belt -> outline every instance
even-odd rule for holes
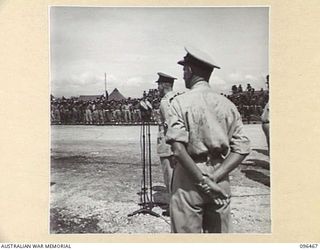
[[[191,155],[191,159],[192,158],[194,162],[198,163],[203,162],[207,162],[208,158],[208,154],[204,153],[204,154],[195,155]]]
[[[219,160],[217,159],[222,159],[221,156],[221,154],[217,154],[213,156],[214,155],[210,155],[206,153],[202,153],[204,154],[192,155],[191,156],[191,157],[195,163],[200,163],[207,162],[209,160],[215,159]]]

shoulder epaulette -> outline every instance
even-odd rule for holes
[[[169,99],[169,103],[171,103],[174,98],[184,93],[177,93],[179,92],[175,93],[176,94]]]

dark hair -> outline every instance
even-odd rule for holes
[[[209,81],[209,79],[213,71],[213,68],[202,63],[192,62],[190,62],[186,65],[189,65],[191,67],[193,74],[204,78],[207,81]]]

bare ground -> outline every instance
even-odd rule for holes
[[[156,206],[152,210],[162,216],[158,217],[140,214],[131,217],[127,215],[139,209],[142,174],[141,158],[139,137],[140,131],[139,127],[52,126],[51,173],[50,233],[170,233],[170,218],[161,215],[165,207]],[[271,229],[270,206],[270,169],[265,140],[260,125],[245,125],[248,135],[252,141],[252,152],[240,166],[231,175],[232,195],[232,233],[270,233]],[[168,199],[162,179],[162,173],[159,166],[159,159],[155,152],[156,127],[152,127],[151,131],[152,145],[152,153],[153,195],[155,203],[167,203]]]

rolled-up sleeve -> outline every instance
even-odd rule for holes
[[[187,130],[182,111],[178,101],[177,102],[175,98],[171,104],[170,108],[168,112],[168,129],[166,135],[166,142],[170,144],[176,141],[177,142],[188,143],[189,141],[189,133]]]
[[[230,148],[231,152],[233,152],[245,155],[249,154],[251,150],[250,145],[250,141],[244,132],[241,116],[237,110],[235,110],[234,113],[235,118],[232,131],[230,142]]]

